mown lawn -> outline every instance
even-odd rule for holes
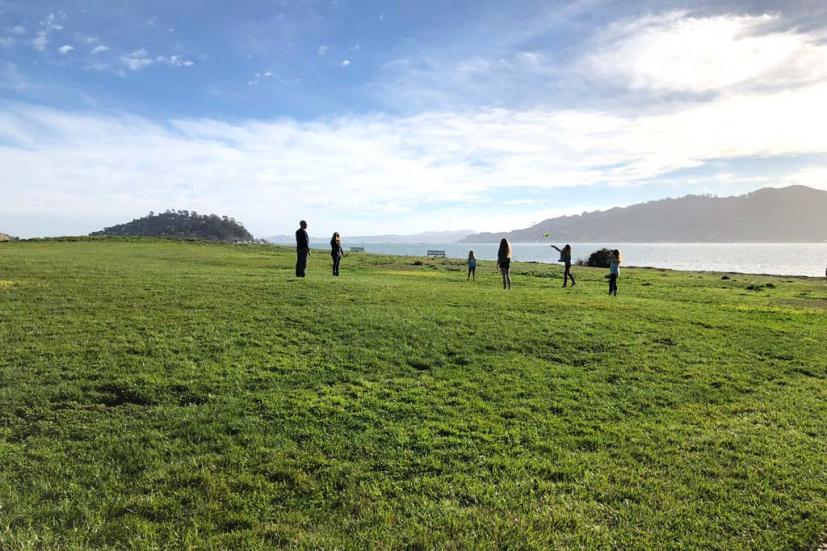
[[[606,296],[605,270],[575,269],[578,286],[564,291],[559,266],[516,263],[512,292],[502,291],[492,263],[480,263],[477,283],[467,283],[462,265],[357,254],[344,258],[339,280],[328,276],[330,257],[320,251],[311,257],[307,280],[293,278],[293,253],[273,247],[115,240],[0,244],[0,549],[143,548],[469,549],[490,548],[814,549],[827,530],[827,286],[823,280],[673,272],[644,269],[624,269],[616,300]]]

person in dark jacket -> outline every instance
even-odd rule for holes
[[[333,262],[333,276],[339,276],[339,267],[340,261],[344,253],[341,244],[341,240],[339,232],[334,232],[330,242],[331,250],[331,254]]]
[[[305,277],[305,273],[307,262],[307,258],[310,254],[309,237],[307,230],[307,222],[301,219],[300,223],[300,227],[296,232],[297,259],[296,268],[296,277]]]
[[[560,253],[560,261],[564,263],[564,279],[563,288],[567,287],[568,279],[570,278],[572,287],[575,286],[575,280],[570,270],[571,268],[571,254],[572,250],[571,245],[567,244],[561,249],[554,245],[550,245]]]

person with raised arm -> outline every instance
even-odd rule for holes
[[[569,278],[571,281],[571,287],[575,286],[575,280],[571,271],[571,265],[572,249],[569,243],[567,244],[561,249],[554,245],[550,246],[560,253],[559,261],[564,262],[564,278],[563,287],[566,288]]]

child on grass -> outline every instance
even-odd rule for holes
[[[470,250],[468,254],[467,265],[468,263],[468,281],[473,278],[474,282],[475,280],[476,258],[473,250]]]
[[[611,254],[609,284],[609,295],[613,296],[617,296],[617,280],[619,276],[619,268],[622,261],[622,254],[618,249],[614,249]]]

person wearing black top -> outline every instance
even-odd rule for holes
[[[510,244],[504,237],[500,243],[497,258],[497,266],[501,273],[503,281],[503,288],[510,290],[511,288],[510,266],[511,262],[512,250]]]
[[[560,252],[560,261],[564,263],[564,277],[563,288],[567,287],[568,280],[571,279],[571,287],[575,286],[575,280],[570,270],[571,268],[571,259],[572,249],[570,245],[566,244],[562,250],[554,245],[550,246]]]
[[[296,268],[296,277],[305,277],[305,272],[307,264],[307,258],[310,253],[309,240],[309,236],[307,230],[307,222],[301,219],[300,223],[300,227],[296,232],[297,259]]]
[[[333,262],[333,276],[339,276],[339,266],[341,258],[344,254],[341,244],[341,240],[339,232],[334,232],[330,242],[331,248],[331,254]]]

